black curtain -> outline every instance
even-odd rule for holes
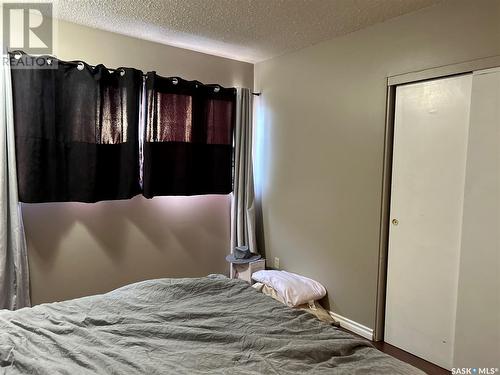
[[[235,115],[236,90],[232,88],[224,88],[217,85],[204,85],[196,81],[186,81],[179,78],[161,78],[151,71],[146,78],[147,108],[143,152],[143,195],[148,198],[161,195],[229,194],[232,190],[232,146]]]
[[[29,203],[65,201],[95,202],[100,200],[125,199],[140,193],[139,172],[138,130],[142,71],[123,67],[112,72],[102,65],[92,67],[82,63],[64,62],[52,58],[51,68],[21,69],[12,69],[17,168],[20,201]]]

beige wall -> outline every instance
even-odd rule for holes
[[[257,64],[255,70],[255,89],[261,91],[256,140],[257,145],[256,178],[260,186],[259,196],[262,204],[264,239],[267,258],[280,257],[281,268],[313,277],[323,283],[328,288],[330,308],[337,313],[371,328],[375,326],[375,316],[385,111],[386,77],[393,75],[500,54],[500,0],[452,0],[339,38]]]
[[[64,60],[73,60],[82,59],[91,64],[101,63],[109,67],[117,67],[124,66],[136,68],[146,71],[156,71],[159,75],[168,76],[180,76],[185,79],[198,80],[204,83],[218,83],[224,86],[230,87],[234,86],[253,87],[253,65],[233,60],[179,48],[164,45],[61,21],[56,21],[56,39],[54,50],[58,57]]]
[[[197,197],[160,197],[149,200],[139,197],[129,200],[93,204],[65,203],[23,205],[23,210],[29,255],[32,303],[36,304],[103,292],[128,283],[149,278],[202,276],[212,273],[226,272],[225,256],[229,247],[229,196],[201,196]],[[148,71],[154,70],[165,76],[174,75],[189,79],[196,79],[206,83],[219,83],[225,86],[253,87],[253,65],[149,42],[59,21],[55,51],[59,58],[67,60],[81,59],[91,64],[102,63],[110,67],[128,66]]]

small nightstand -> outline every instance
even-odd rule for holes
[[[245,281],[251,284],[254,283],[251,277],[253,273],[265,269],[265,259],[260,259],[253,262],[248,263],[244,264],[232,264],[231,271],[231,278],[237,278]]]

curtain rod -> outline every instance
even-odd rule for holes
[[[92,65],[80,60],[69,61],[65,61],[58,58],[50,55],[46,55],[41,57],[55,59],[64,63],[76,65],[77,67],[82,66],[82,69],[78,69],[83,71],[83,66],[87,65],[93,69],[97,67],[94,65]],[[19,59],[23,55],[30,56],[21,50],[14,50],[8,52],[14,56],[14,58]],[[195,80],[195,82],[205,86],[209,86],[213,85],[218,86],[221,88],[226,88],[221,85],[217,84],[203,84],[202,82]],[[124,69],[122,68],[110,68],[104,67],[109,71],[116,72]],[[252,92],[251,94],[255,96],[259,96],[262,94],[259,92]],[[147,73],[142,73],[143,78],[147,77]],[[176,76],[172,78],[177,78]]]

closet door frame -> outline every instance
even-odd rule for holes
[[[387,274],[387,267],[389,238],[392,168],[394,122],[396,87],[399,85],[469,73],[479,70],[494,68],[500,66],[500,55],[463,62],[434,68],[387,77],[386,108],[386,118],[384,142],[384,151],[382,183],[380,228],[379,235],[379,246],[377,292],[375,324],[373,336],[373,341],[383,341],[384,339]]]

